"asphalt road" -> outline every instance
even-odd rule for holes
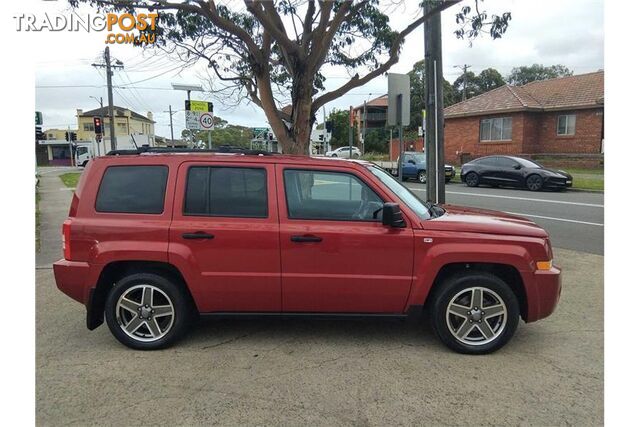
[[[560,249],[554,255],[563,269],[563,293],[557,310],[550,318],[528,325],[521,323],[512,341],[497,353],[484,356],[463,356],[450,351],[423,325],[406,322],[374,320],[324,321],[296,320],[210,320],[199,322],[183,340],[170,349],[152,352],[131,351],[116,342],[105,325],[91,332],[85,328],[85,307],[62,294],[55,286],[50,262],[60,256],[60,224],[66,213],[71,193],[65,189],[54,171],[46,171],[41,182],[42,246],[37,256],[36,287],[36,423],[40,425],[410,425],[603,425],[603,392],[603,260],[602,256]],[[457,195],[459,186],[450,186],[452,202]],[[514,195],[518,192],[500,191],[495,194]],[[575,197],[568,193],[549,196]]]
[[[568,249],[602,255],[604,254],[604,193],[595,193],[579,191],[553,192],[532,192],[524,190],[482,187],[470,188],[463,184],[451,183],[446,185],[446,203],[450,204],[496,210],[511,213],[529,218],[544,228],[549,232],[553,247]],[[413,182],[405,182],[406,186],[419,196],[424,197],[426,192],[425,185]]]

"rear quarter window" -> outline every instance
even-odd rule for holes
[[[106,169],[99,188],[95,207],[97,212],[148,214],[159,214],[163,212],[168,172],[168,166],[111,166]]]

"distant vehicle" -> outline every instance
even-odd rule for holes
[[[109,142],[103,143],[99,145],[96,141],[78,141],[75,145],[74,155],[75,159],[75,165],[85,167],[91,159],[107,154],[111,150]],[[127,137],[118,137],[116,140],[116,150],[126,150],[135,149],[138,147],[148,146],[148,141],[145,136],[139,135],[130,135]],[[134,144],[134,137],[137,141]]]
[[[343,146],[345,147],[340,147],[334,150],[326,152],[325,156],[330,157],[349,158],[349,154],[350,148],[349,146]],[[361,156],[361,152],[356,146],[351,147],[352,153],[352,158],[358,158]]]
[[[426,203],[382,169],[367,161],[272,155],[253,151],[226,153],[151,148],[98,157],[87,164],[73,195],[69,215],[62,225],[62,259],[52,265],[58,289],[85,306],[87,328],[94,329],[105,321],[117,340],[132,348],[147,350],[165,347],[176,341],[199,315],[226,316],[382,316],[396,318],[427,315],[440,339],[455,351],[480,355],[497,350],[511,339],[521,319],[530,323],[552,314],[561,294],[561,270],[553,263],[553,253],[547,232],[528,219],[499,212]]]
[[[403,152],[402,170],[403,176],[403,180],[416,179],[421,183],[426,183],[427,179],[426,166],[426,156],[424,152],[408,152]],[[445,178],[445,182],[449,182],[455,175],[455,169],[452,165],[444,164]],[[398,170],[399,168],[400,160],[398,160]]]
[[[572,186],[573,177],[565,171],[546,168],[532,160],[511,156],[488,156],[473,160],[463,165],[461,169],[461,179],[468,187],[475,187],[483,184],[498,187],[502,186],[526,188],[531,191],[538,191],[545,189],[563,190]]]

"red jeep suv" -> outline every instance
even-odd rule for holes
[[[405,317],[425,311],[441,341],[457,352],[480,354],[495,351],[511,339],[521,318],[530,323],[552,314],[561,291],[560,271],[553,263],[548,233],[529,220],[500,213],[423,202],[381,168],[364,161],[279,155],[159,152],[149,152],[106,156],[88,162],[73,197],[69,214],[62,227],[64,258],[53,265],[58,288],[87,307],[87,327],[94,330],[105,319],[112,333],[121,343],[136,349],[157,349],[175,342],[198,315],[365,316]]]

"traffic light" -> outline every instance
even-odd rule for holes
[[[77,141],[77,133],[75,132],[71,132],[71,141]]]
[[[93,118],[94,124],[94,129],[96,134],[101,134],[103,133],[102,128],[102,119],[99,117],[95,117]]]
[[[333,121],[326,121],[325,125],[327,133],[332,133],[333,129]]]
[[[70,141],[70,132],[66,131],[65,134],[65,139],[66,141]]]
[[[35,131],[35,136],[36,140],[45,140],[45,136],[43,132],[42,133],[42,129],[40,126],[36,126]]]

